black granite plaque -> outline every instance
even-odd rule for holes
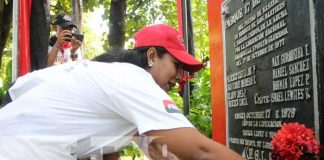
[[[284,122],[299,122],[316,131],[317,137],[319,137],[318,90],[317,57],[315,31],[315,21],[314,2],[306,0],[230,0],[224,2],[222,7],[224,39],[226,77],[225,81],[226,85],[226,93],[228,128],[228,139],[229,147],[243,155],[248,159],[263,160],[270,160],[271,147],[270,143],[271,139]]]

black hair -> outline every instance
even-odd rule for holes
[[[157,51],[158,57],[160,57],[161,58],[165,53],[169,53],[168,52],[164,47],[156,46],[151,46],[149,47],[140,47],[132,49],[124,50],[126,49],[115,50],[114,52],[110,52],[99,55],[93,58],[92,61],[105,62],[107,63],[112,62],[124,62],[133,64],[144,69],[146,69],[148,66],[147,52],[149,48],[154,47]]]

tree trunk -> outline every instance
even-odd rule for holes
[[[2,61],[3,51],[5,47],[8,37],[11,26],[12,20],[12,16],[13,0],[8,0],[6,5],[6,3],[5,0],[0,0],[0,69],[1,67]]]
[[[72,3],[72,19],[76,24],[78,28],[77,29],[77,33],[82,33],[82,0],[72,0],[71,5]]]
[[[126,7],[126,0],[112,0],[111,3],[110,9],[109,26],[109,34],[108,36],[109,50],[112,51],[124,48],[125,40],[125,27]]]
[[[32,3],[30,21],[30,36],[31,62],[31,71],[43,68],[45,68],[47,63],[48,49],[48,41],[50,28],[49,13],[49,0],[33,0]]]

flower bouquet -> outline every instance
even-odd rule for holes
[[[271,144],[273,148],[271,155],[271,157],[275,160],[314,160],[318,159],[319,149],[319,145],[317,140],[314,134],[314,130],[306,128],[305,125],[297,123],[289,123],[287,124],[285,123],[272,139]]]

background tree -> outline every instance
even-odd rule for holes
[[[8,38],[10,29],[11,29],[12,15],[13,1],[11,0],[0,0],[0,68],[1,68],[3,52]]]
[[[83,12],[92,12],[102,4],[104,8],[104,14],[102,18],[108,20],[109,32],[107,34],[108,39],[104,45],[104,50],[108,51],[110,47],[115,48],[123,48],[125,44],[129,39],[133,37],[134,33],[144,26],[149,24],[158,23],[156,22],[165,23],[177,27],[177,16],[176,1],[172,0],[140,0],[142,1],[134,0],[114,0],[86,1],[83,0]],[[52,0],[51,10],[54,14],[53,15],[64,12],[65,13],[70,14],[72,9],[70,0]]]
[[[125,40],[125,27],[126,7],[126,0],[112,0],[110,6],[109,26],[108,42],[109,46],[109,50],[112,51],[124,48]]]
[[[83,13],[82,4],[82,0],[71,0],[72,2],[71,1],[72,5],[72,14],[71,14],[74,21],[77,25],[78,26],[77,31],[77,33],[81,33],[82,31],[82,11]]]
[[[32,3],[31,9],[30,24],[30,47],[31,71],[39,69],[44,68],[47,66],[48,44],[48,40],[50,27],[49,16],[49,0],[33,0]]]

